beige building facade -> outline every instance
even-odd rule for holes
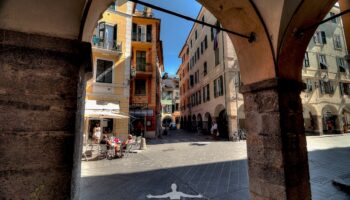
[[[347,49],[342,22],[341,18],[336,18],[318,27],[314,36],[310,42],[306,51],[302,73],[303,79],[307,86],[306,90],[301,95],[303,106],[303,111],[305,130],[311,134],[341,133],[349,131],[350,117],[350,77],[348,65],[345,59],[347,53]],[[340,12],[338,6],[334,6],[330,11],[326,18],[330,17]]]
[[[237,58],[231,41],[226,33],[209,27],[198,24],[194,24],[184,46],[179,55],[182,61],[177,73],[180,78],[180,91],[181,97],[180,102],[181,114],[180,123],[183,128],[194,131],[201,131],[205,133],[209,132],[213,121],[216,120],[218,124],[220,137],[229,139],[237,128],[237,108],[243,104],[243,100],[242,95],[238,94],[237,87],[239,83],[239,72]],[[203,7],[196,18],[210,24],[219,24],[215,17]]]
[[[223,30],[217,34],[217,30],[195,23],[179,56],[183,60],[177,72],[180,78],[180,91],[181,127],[194,131],[200,129],[205,132],[210,130],[211,124],[215,119],[218,123],[220,136],[230,139],[237,129],[245,129],[245,120],[243,96],[238,91],[241,84],[237,57],[231,41]],[[340,17],[319,26],[306,51],[302,73],[303,80],[308,88],[301,94],[305,130],[309,135],[320,134],[344,133],[350,129],[350,75],[346,59],[347,51],[342,21]],[[211,24],[219,24],[214,16],[203,7],[196,18]],[[339,13],[339,8],[336,4],[330,11],[326,18]]]

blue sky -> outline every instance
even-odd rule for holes
[[[184,43],[192,27],[193,22],[188,21],[153,9],[154,17],[161,19],[161,39],[163,42],[163,47],[164,61],[165,71],[171,74],[175,74],[178,68],[181,63],[181,61],[178,57],[179,52],[183,46]],[[145,2],[150,3],[163,8],[194,18],[196,18],[201,7],[201,5],[194,0],[142,0]]]

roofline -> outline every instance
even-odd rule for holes
[[[193,30],[196,23],[194,21],[191,29],[185,41],[186,44],[188,42],[186,41],[190,38],[189,37],[191,34]],[[204,9],[204,7],[203,5],[197,15],[196,19],[198,20],[198,18],[201,13]]]

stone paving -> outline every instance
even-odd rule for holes
[[[201,194],[204,199],[222,200],[235,199],[241,200],[249,199],[246,151],[246,142],[213,141],[210,137],[177,131],[173,132],[161,139],[147,141],[148,149],[140,153],[130,155],[126,158],[120,159],[82,162],[81,200],[104,199],[114,199],[129,200],[147,199],[147,194],[158,195],[170,192],[172,183],[176,184],[181,192],[194,195]],[[307,137],[308,144],[311,182],[313,199],[319,200],[328,199],[341,200],[350,199],[349,195],[337,190],[332,184],[332,179],[337,178],[350,179],[350,135],[344,135],[317,137]]]

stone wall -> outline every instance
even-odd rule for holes
[[[307,158],[306,140],[303,123],[302,106],[300,96],[300,92],[303,88],[303,84],[295,81],[273,79],[242,87],[242,93],[244,93],[244,107],[247,120],[246,127],[248,132],[247,137],[247,147],[249,171],[249,186],[251,199],[311,199],[311,195],[309,183],[308,156]]]
[[[81,70],[85,70],[84,63],[91,63],[91,48],[89,44],[85,44],[74,41],[4,30],[0,30],[0,128],[1,139],[0,144],[0,199],[69,199],[71,195],[71,188],[73,161],[73,155],[76,131],[81,129],[75,125],[81,120],[76,120],[77,99],[82,100],[82,97],[77,96],[78,85],[82,83]]]

